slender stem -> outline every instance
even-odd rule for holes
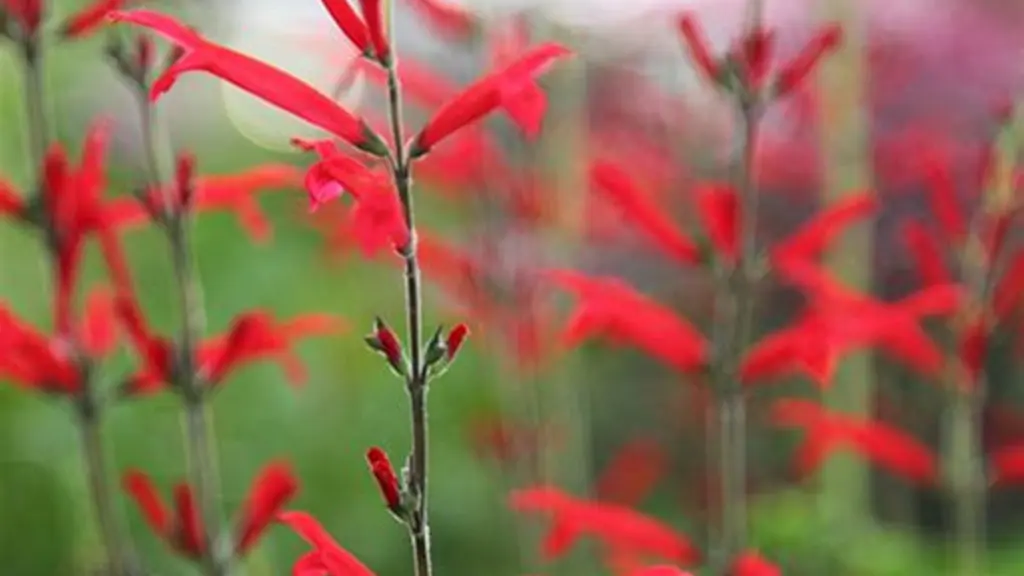
[[[428,383],[423,358],[421,274],[416,252],[416,227],[410,162],[405,151],[403,130],[401,90],[397,76],[396,61],[393,56],[387,67],[389,103],[389,112],[395,149],[392,161],[393,174],[408,231],[408,244],[401,249],[404,260],[405,294],[409,351],[411,358],[411,370],[407,380],[407,389],[410,399],[412,443],[410,490],[414,498],[414,508],[407,524],[414,555],[414,568],[416,576],[430,576],[432,572],[430,545],[428,491],[428,414],[427,403]]]
[[[33,168],[38,170],[41,166],[46,153],[47,143],[49,139],[49,129],[46,119],[43,97],[44,93],[43,84],[42,45],[37,38],[33,36],[24,40],[23,47],[23,54],[25,65],[25,94],[28,122],[28,138],[32,156],[31,160]]]
[[[183,405],[190,464],[189,468],[191,484],[196,492],[204,527],[205,571],[211,576],[225,576],[231,572],[231,554],[222,554],[219,547],[222,525],[218,496],[219,490],[215,462],[211,447],[212,438],[207,407],[207,397],[197,373],[196,354],[204,329],[205,322],[199,287],[194,275],[194,263],[189,232],[191,223],[187,207],[177,205],[179,200],[162,177],[155,134],[155,110],[147,96],[145,86],[140,83],[137,94],[142,113],[142,128],[149,184],[163,191],[166,219],[163,226],[169,246],[180,314],[176,384],[183,397]]]
[[[89,488],[95,508],[96,520],[99,525],[107,558],[107,573],[117,576],[130,573],[125,566],[131,562],[127,554],[127,549],[122,542],[118,518],[111,495],[107,462],[102,440],[101,423],[101,413],[91,393],[91,376],[87,372],[83,376],[83,383],[87,382],[77,405],[78,425],[81,434],[83,455],[88,477]]]
[[[985,529],[985,496],[983,470],[979,449],[981,445],[980,430],[980,395],[972,391],[954,390],[951,405],[948,409],[947,454],[950,473],[948,490],[953,503],[954,525],[958,571],[959,576],[978,576],[983,573],[983,552]]]
[[[122,539],[119,518],[112,497],[105,451],[102,440],[102,410],[95,393],[95,382],[91,368],[82,354],[78,341],[69,335],[65,335],[71,348],[71,356],[79,360],[80,393],[76,400],[77,424],[81,435],[83,463],[106,555],[107,572],[113,576],[127,575],[134,564],[131,550]],[[44,161],[50,137],[44,102],[42,43],[34,32],[22,40],[25,77],[25,96],[28,121],[27,131],[31,156],[31,170],[40,170]],[[43,240],[55,270],[60,248],[59,237],[60,231],[55,229],[52,219],[39,221]],[[42,194],[42,182],[36,182],[36,194]]]

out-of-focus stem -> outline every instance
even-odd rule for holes
[[[866,71],[865,34],[858,10],[861,4],[850,0],[830,0],[825,3],[824,17],[843,25],[843,45],[821,64],[819,75],[820,119],[820,147],[822,151],[823,203],[833,203],[872,186],[872,170],[869,153],[870,121],[866,102],[868,75]],[[836,455],[826,464],[821,475],[819,506],[824,528],[840,546],[870,521],[869,472],[866,465],[851,455]],[[839,366],[833,386],[823,394],[823,402],[833,409],[856,415],[869,416],[875,376],[871,356],[865,353],[847,356]],[[872,287],[873,231],[866,227],[844,235],[827,258],[827,265],[844,283],[861,292],[870,292]]]
[[[948,468],[948,491],[952,501],[955,546],[959,576],[979,576],[984,573],[983,564],[985,533],[985,501],[984,470],[982,461],[980,420],[981,394],[974,390],[955,389],[950,392],[951,402],[947,409],[947,432],[945,456]]]
[[[204,570],[211,576],[224,576],[230,573],[231,558],[220,550],[220,537],[223,524],[218,499],[219,491],[207,410],[207,397],[203,392],[195,363],[198,346],[204,331],[204,314],[198,284],[195,278],[188,209],[177,205],[178,201],[161,174],[155,132],[155,110],[146,93],[145,87],[140,84],[137,94],[141,109],[141,118],[149,185],[164,192],[165,218],[163,225],[170,251],[181,320],[178,340],[177,377],[182,397],[189,458],[190,483],[196,492],[204,527]]]
[[[34,171],[40,169],[45,156],[49,138],[49,128],[46,118],[44,105],[43,68],[42,44],[37,37],[24,39],[23,47],[25,94],[28,123],[28,137],[30,149],[32,154],[31,160]]]
[[[408,243],[401,249],[404,262],[406,316],[411,369],[406,381],[410,404],[412,446],[410,487],[414,498],[414,508],[407,522],[414,558],[414,569],[416,576],[430,576],[432,572],[430,540],[428,488],[428,458],[429,436],[427,399],[428,383],[423,359],[421,274],[416,251],[416,226],[410,161],[405,150],[402,111],[401,87],[397,75],[397,62],[393,56],[387,67],[389,103],[389,114],[394,142],[394,154],[392,158],[392,170],[408,232]]]
[[[113,576],[122,576],[130,573],[125,564],[131,562],[127,549],[122,542],[118,517],[111,495],[106,456],[102,440],[101,423],[101,410],[91,392],[92,383],[88,382],[78,403],[78,425],[82,440],[82,447],[88,484],[107,557],[107,572]],[[92,379],[87,370],[83,370],[83,381]]]
[[[128,575],[128,567],[133,565],[133,557],[130,548],[122,540],[119,518],[112,499],[105,452],[102,440],[102,409],[96,397],[95,382],[92,373],[83,360],[79,372],[81,389],[76,401],[77,422],[82,441],[83,462],[96,519],[101,535],[106,556],[107,572],[113,576]],[[42,169],[50,137],[45,108],[44,72],[42,52],[43,46],[38,35],[32,34],[22,40],[22,52],[24,60],[26,115],[31,167],[30,173],[37,173]],[[56,269],[59,230],[55,229],[52,221],[44,220],[39,223],[44,243],[46,244],[52,265]],[[75,338],[65,335],[68,340],[73,357],[82,359],[80,346]],[[34,194],[41,194],[43,182],[36,182]]]

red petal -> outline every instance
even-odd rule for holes
[[[357,49],[364,54],[369,54],[371,50],[369,32],[362,20],[347,0],[322,0],[323,4],[338,27]]]
[[[967,225],[965,217],[959,207],[950,166],[946,162],[930,153],[925,160],[926,177],[928,182],[927,191],[931,209],[945,235],[952,241],[957,244],[963,241],[967,233]]]
[[[435,0],[407,0],[408,4],[422,15],[428,23],[429,27],[442,34],[454,40],[469,40],[477,30],[476,20],[473,15],[453,5]]]
[[[1003,486],[1024,483],[1024,445],[1015,445],[998,449],[990,456],[992,483]]]
[[[689,265],[698,261],[698,250],[692,241],[665,215],[664,211],[654,204],[646,194],[638,188],[625,172],[610,162],[597,161],[591,166],[590,175],[592,185],[606,194],[624,214],[625,218],[647,235],[653,243],[679,262]]]
[[[246,552],[256,541],[265,529],[275,518],[282,508],[294,495],[298,489],[298,484],[287,463],[280,462],[271,464],[264,469],[253,484],[248,499],[243,508],[243,515],[239,525],[239,533],[237,549],[240,554]]]
[[[551,274],[552,281],[577,295],[580,303],[565,332],[565,338],[570,342],[577,342],[589,336],[604,336],[615,342],[630,342],[679,371],[687,372],[703,366],[707,362],[708,345],[703,336],[672,310],[646,298],[617,279],[592,278],[570,271],[556,271]]]
[[[135,501],[148,525],[155,533],[164,538],[168,538],[171,534],[172,524],[170,514],[157,492],[155,487],[148,476],[138,470],[131,470],[124,475],[122,483],[124,489]]]
[[[812,72],[824,55],[838,47],[842,40],[842,27],[836,23],[820,29],[816,34],[795,57],[782,66],[778,72],[776,78],[775,91],[780,96],[784,96],[802,83]]]
[[[535,77],[545,72],[551,63],[570,54],[568,48],[552,43],[545,43],[534,48],[504,69],[490,74],[478,80],[437,111],[424,127],[414,141],[411,152],[415,156],[421,155],[458,130],[478,120],[503,105],[510,105],[518,113],[522,112],[522,103],[518,100],[523,94],[524,87],[531,85]],[[527,107],[529,111],[526,118],[519,118],[528,122],[524,127],[528,133],[532,128],[538,112],[536,103]],[[536,93],[531,98],[536,102]]]
[[[657,441],[649,438],[641,438],[625,444],[613,455],[611,461],[605,464],[595,483],[595,492],[601,500],[633,506],[639,504],[642,499],[647,496],[666,472],[667,462],[666,455]]]
[[[129,22],[153,30],[187,51],[185,55],[170,66],[153,85],[153,97],[170,89],[180,75],[195,71],[203,71],[220,78],[313,125],[322,128],[359,148],[378,148],[381,141],[361,120],[331,99],[295,77],[258,60],[206,40],[168,16],[147,10],[136,10],[127,12],[116,12],[112,15],[116,20]]]
[[[82,38],[92,33],[105,24],[106,19],[110,12],[121,9],[129,0],[97,0],[74,14],[65,21],[61,27],[61,33],[67,38]]]
[[[285,523],[310,544],[315,547],[320,554],[320,558],[323,564],[327,569],[331,576],[374,576],[374,573],[350,553],[339,546],[314,518],[308,514],[301,512],[285,512],[278,516],[279,521]]]
[[[697,193],[697,204],[705,230],[711,242],[718,252],[728,260],[735,262],[738,256],[740,209],[738,198],[731,186],[718,184],[714,185],[709,184],[699,187]]]
[[[390,58],[390,49],[387,38],[386,23],[384,16],[384,9],[382,0],[360,0],[361,11],[365,20],[367,30],[377,58],[383,62],[387,62]]]
[[[877,200],[868,193],[861,193],[842,200],[829,207],[806,223],[795,233],[775,246],[773,250],[773,258],[778,260],[799,259],[808,260],[818,258],[844,229],[873,212],[877,206]]]
[[[946,266],[945,259],[935,237],[917,221],[908,221],[903,228],[903,237],[910,250],[922,281],[925,285],[946,283],[951,280],[950,272]]]
[[[1000,319],[1008,318],[1018,306],[1024,303],[1024,250],[1020,250],[1012,258],[1000,278],[994,290],[993,303],[993,312]]]
[[[782,576],[781,570],[776,566],[765,559],[755,551],[746,551],[734,560],[728,576]]]
[[[721,69],[717,61],[711,54],[708,42],[695,16],[691,14],[686,14],[678,20],[678,27],[684,41],[689,49],[694,63],[700,71],[707,75],[709,79],[718,80],[721,74]]]
[[[117,344],[117,329],[115,311],[115,302],[113,293],[105,289],[97,289],[90,293],[86,303],[81,331],[81,341],[87,353],[94,358],[104,357],[113,351]]]
[[[22,214],[25,207],[22,199],[14,187],[7,182],[0,180],[0,214],[5,214],[17,216]]]
[[[177,545],[181,551],[194,557],[201,557],[205,548],[204,537],[204,527],[190,487],[186,484],[177,484],[173,491],[177,516],[176,533]]]

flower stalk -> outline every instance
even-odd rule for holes
[[[180,317],[180,329],[177,345],[175,384],[182,397],[189,459],[190,482],[196,491],[200,513],[204,527],[204,571],[210,576],[225,576],[230,573],[231,554],[221,551],[220,538],[223,524],[218,499],[219,490],[215,462],[211,445],[210,422],[207,403],[208,399],[196,364],[197,350],[203,334],[205,322],[199,286],[194,276],[194,262],[190,238],[191,210],[187,201],[191,195],[191,190],[176,190],[164,180],[160,167],[155,128],[156,116],[154,107],[148,95],[148,87],[143,80],[136,85],[140,109],[149,186],[163,191],[164,209],[160,223],[166,237],[170,251]],[[178,186],[191,186],[189,179],[185,178]]]
[[[133,556],[130,546],[123,541],[119,516],[114,505],[108,471],[107,459],[102,439],[102,419],[104,407],[96,389],[96,381],[89,361],[81,349],[81,345],[72,334],[61,334],[57,336],[65,339],[70,357],[77,359],[80,389],[75,399],[76,424],[81,437],[83,462],[96,521],[100,531],[106,558],[106,571],[113,576],[132,574]],[[36,30],[24,30],[19,42],[23,61],[24,83],[27,123],[27,136],[30,152],[30,172],[40,172],[45,161],[50,137],[45,105],[43,44]],[[37,220],[28,220],[38,226],[53,270],[57,270],[59,258],[58,230],[50,217],[43,217]],[[35,182],[34,195],[42,202],[45,183],[41,179]]]
[[[410,370],[404,379],[409,397],[412,449],[406,489],[411,497],[412,509],[405,522],[413,549],[414,573],[418,576],[430,576],[432,572],[430,541],[428,498],[428,410],[427,405],[428,375],[424,360],[421,272],[416,253],[416,234],[415,213],[412,185],[411,161],[404,143],[401,89],[397,72],[397,59],[393,54],[386,62],[388,85],[389,116],[395,149],[390,157],[392,174],[402,208],[403,217],[408,231],[408,241],[400,250],[404,263],[405,295],[408,347],[410,355]]]

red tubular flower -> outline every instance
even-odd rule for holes
[[[1019,444],[1001,448],[995,451],[990,458],[990,470],[989,474],[991,483],[996,486],[1005,486],[1024,483],[1024,445]]]
[[[43,0],[3,0],[3,8],[5,8],[8,15],[13,18],[22,29],[26,36],[34,36],[42,21],[43,11]]]
[[[25,203],[13,185],[0,179],[0,215],[8,215],[14,217],[23,217],[25,209]]]
[[[236,550],[239,555],[244,555],[258,539],[282,509],[293,497],[298,489],[298,484],[288,464],[284,462],[274,462],[267,466],[255,480],[242,510],[238,525]]]
[[[943,253],[934,236],[918,222],[910,221],[903,226],[903,237],[911,252],[912,258],[918,270],[918,274],[925,285],[948,283],[952,280],[952,275],[947,267]]]
[[[600,160],[593,163],[590,169],[590,180],[593,187],[606,195],[608,199],[618,207],[626,218],[650,239],[653,244],[660,248],[669,256],[682,264],[695,264],[698,260],[698,248],[665,214],[630,178],[623,170],[610,162]]]
[[[690,372],[706,365],[708,358],[708,344],[703,336],[670,309],[645,297],[617,279],[593,278],[571,271],[553,271],[550,276],[556,285],[575,294],[579,301],[578,307],[568,321],[563,336],[567,345],[574,346],[591,336],[603,336],[616,343],[630,342],[680,372]]]
[[[199,176],[192,181],[193,192],[192,209],[202,212],[224,210],[237,216],[242,226],[254,241],[266,241],[272,233],[269,222],[260,210],[255,198],[258,191],[283,189],[298,186],[302,181],[301,174],[297,169],[286,165],[269,164],[250,168],[234,174]],[[134,199],[108,202],[107,217],[118,229],[132,229],[150,221],[150,212]],[[165,193],[158,190],[151,190],[146,200],[151,209],[162,211],[170,209],[178,210],[181,206],[165,207]]]
[[[122,484],[125,491],[136,503],[153,532],[179,553],[189,558],[198,559],[203,556],[204,550],[203,528],[190,488],[183,484],[176,485],[174,489],[175,511],[173,519],[160,497],[151,479],[140,471],[130,470],[123,477]]]
[[[651,566],[638,569],[629,572],[629,576],[692,576],[691,573],[672,566],[663,565],[659,566]]]
[[[366,454],[366,459],[371,472],[375,479],[387,507],[396,514],[400,514],[402,510],[402,502],[398,478],[386,453],[380,447],[371,447]]]
[[[95,0],[94,2],[71,16],[60,26],[61,34],[66,38],[82,38],[98,30],[105,24],[110,13],[124,8],[131,0]]]
[[[968,224],[958,204],[953,177],[949,164],[933,153],[925,156],[925,173],[928,183],[927,190],[931,211],[937,219],[943,233],[951,242],[955,246],[959,246],[965,239],[968,232]]]
[[[772,61],[775,47],[775,33],[762,27],[758,26],[743,36],[732,54],[733,61],[739,66],[745,85],[750,89],[756,92],[760,92],[766,82]]]
[[[827,456],[839,448],[847,448],[877,465],[917,485],[932,486],[938,481],[939,473],[935,455],[925,446],[902,431],[882,423],[828,412],[818,404],[801,400],[780,400],[772,407],[772,419],[777,425],[804,428],[807,432],[806,437],[813,447],[811,451],[805,447],[800,449],[801,459],[796,460],[800,474],[812,473]]]
[[[782,576],[781,570],[776,566],[764,558],[756,551],[751,551],[744,552],[735,558],[730,569],[729,576]]]
[[[438,0],[407,0],[407,3],[427,21],[428,27],[449,38],[457,41],[470,39],[475,33],[477,29],[477,22],[473,15],[457,7]]]
[[[413,140],[410,151],[412,157],[419,157],[460,129],[480,119],[501,106],[528,137],[534,136],[539,132],[546,107],[546,96],[535,83],[535,78],[545,72],[555,60],[569,56],[571,52],[563,46],[553,43],[545,43],[532,49],[502,70],[492,73],[478,80],[438,110]]]
[[[780,97],[786,95],[799,86],[813,71],[823,57],[828,53],[836,49],[842,41],[842,27],[838,24],[831,24],[819,30],[797,55],[781,67],[777,73],[775,81],[775,93]]]
[[[993,311],[997,318],[1008,318],[1014,310],[1024,305],[1024,250],[1020,250],[1012,258],[1002,274],[1000,279],[996,285],[993,298]]]
[[[151,479],[140,471],[130,470],[123,477],[123,488],[135,502],[152,530],[175,550],[184,556],[198,560],[205,554],[204,536],[206,529],[198,512],[191,488],[187,484],[179,483],[174,488],[175,513],[173,518],[162,501]],[[272,463],[264,469],[254,482],[241,512],[236,549],[239,554],[243,554],[249,550],[280,510],[293,496],[297,489],[297,484],[288,466],[283,463]]]
[[[386,151],[382,139],[360,119],[328,97],[295,77],[263,62],[207,40],[171,17],[147,10],[112,12],[113,20],[128,22],[154,31],[184,50],[184,55],[167,68],[152,86],[151,97],[155,99],[170,89],[182,74],[199,71],[211,74],[315,126],[322,128],[354,146],[372,154],[381,155]]]
[[[449,333],[446,339],[446,350],[447,360],[450,362],[454,360],[470,331],[466,324],[460,323],[453,328]]]
[[[555,559],[567,553],[581,536],[590,536],[599,540],[607,554],[618,559],[655,557],[683,565],[690,565],[699,561],[699,553],[686,537],[664,525],[627,507],[611,504],[577,499],[554,487],[537,487],[515,491],[510,496],[510,504],[514,511],[540,513],[551,517],[562,530],[550,531],[543,545],[542,554],[547,559]]]
[[[376,58],[383,63],[389,62],[391,57],[387,36],[386,23],[383,12],[384,8],[382,0],[360,0],[360,4],[371,44],[373,47]]]
[[[722,69],[718,60],[713,56],[706,37],[697,20],[693,14],[686,14],[678,20],[677,25],[680,33],[689,50],[694,63],[698,69],[713,81],[718,82],[722,79]]]
[[[291,511],[278,514],[278,520],[288,526],[315,548],[304,556],[293,566],[293,574],[307,576],[328,574],[330,576],[374,576],[374,573],[354,556],[339,545],[312,516],[304,512]]]
[[[735,262],[738,257],[739,244],[740,208],[737,194],[731,186],[720,184],[707,184],[700,187],[696,193],[697,199],[697,205],[705,231],[711,243],[716,250],[726,261]]]
[[[877,207],[877,200],[868,193],[864,192],[846,198],[827,208],[802,226],[799,230],[772,248],[772,260],[778,265],[787,261],[799,260],[805,261],[818,259],[836,237],[852,224],[872,213]]]
[[[366,25],[353,8],[348,0],[322,0],[322,3],[340,30],[363,55],[370,55],[372,51],[369,32]]]
[[[628,506],[634,506],[640,503],[663,477],[667,468],[667,455],[655,439],[643,437],[629,442],[617,450],[609,462],[605,464],[595,483],[595,493],[602,501],[613,502]]]

